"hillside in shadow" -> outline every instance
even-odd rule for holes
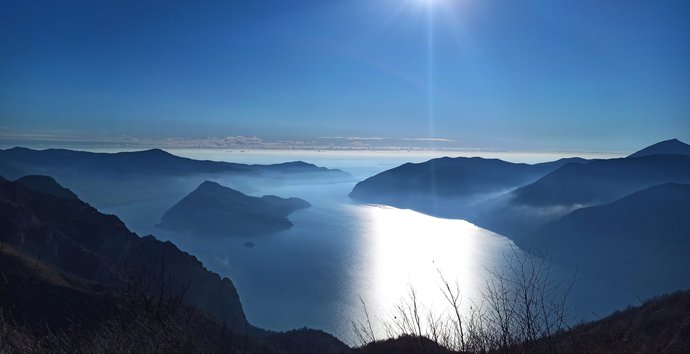
[[[247,322],[239,297],[232,281],[209,271],[194,257],[180,250],[172,243],[159,241],[152,236],[141,237],[129,231],[116,216],[102,214],[81,200],[34,189],[30,185],[0,179],[0,257],[2,276],[0,287],[0,317],[3,321],[0,345],[14,352],[195,352],[199,350],[213,352],[302,353],[325,353],[341,351],[348,348],[335,338],[320,331],[302,330],[284,333],[269,332],[255,327]],[[42,180],[56,186],[47,176]]]

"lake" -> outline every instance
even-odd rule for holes
[[[379,335],[383,333],[382,322],[391,321],[396,304],[401,304],[413,288],[422,309],[440,313],[446,310],[446,302],[441,291],[441,276],[461,289],[463,311],[482,301],[482,288],[491,277],[491,271],[504,265],[506,257],[521,253],[509,239],[464,221],[436,218],[412,211],[383,206],[360,204],[347,198],[355,182],[328,184],[274,183],[264,180],[239,180],[228,177],[215,179],[220,183],[253,195],[273,194],[283,197],[300,197],[310,202],[313,207],[295,212],[290,218],[294,225],[291,229],[257,237],[214,237],[170,232],[154,228],[163,212],[196,187],[202,180],[181,180],[178,193],[164,199],[108,208],[102,211],[118,215],[134,231],[142,235],[153,234],[160,239],[172,241],[182,249],[196,256],[210,269],[232,279],[237,288],[249,321],[259,327],[276,330],[287,330],[306,326],[324,330],[351,344],[356,341],[351,323],[364,321],[363,301]],[[423,154],[389,154],[375,155],[310,153],[303,156],[292,152],[255,152],[191,150],[172,151],[174,154],[196,158],[251,163],[268,163],[302,160],[331,168],[340,168],[361,179],[407,161],[424,161],[431,157]],[[590,318],[599,311],[608,311],[634,300],[632,293],[620,298],[625,289],[591,278],[579,279],[571,304],[575,319]],[[557,270],[556,276],[566,280],[574,273],[568,270]],[[250,240],[254,247],[245,246]]]

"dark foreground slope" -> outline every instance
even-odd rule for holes
[[[552,348],[557,352],[570,353],[597,352],[626,353],[686,353],[690,347],[690,291],[682,291],[654,298],[641,305],[616,312],[604,319],[581,325],[547,340],[542,340],[537,348],[547,352]]]
[[[172,207],[163,215],[162,220],[158,227],[165,229],[182,232],[192,232],[210,235],[251,235],[269,233],[289,228],[293,225],[287,218],[293,211],[309,207],[310,203],[298,198],[282,198],[275,196],[252,197],[214,182],[205,181],[188,195]]]
[[[175,275],[175,281],[188,287],[183,302],[202,310],[222,321],[229,327],[245,328],[247,324],[236,290],[231,281],[207,270],[196,258],[180,250],[170,242],[161,242],[150,236],[141,238],[128,230],[116,216],[102,214],[80,200],[59,197],[31,189],[20,183],[0,180],[0,219],[1,241],[28,256],[38,258],[46,265],[88,281],[110,286],[117,284],[125,274],[131,271],[146,270],[151,273],[163,271]]]
[[[542,338],[532,342],[497,349],[490,351],[496,353],[687,353],[690,346],[690,291],[680,291],[675,293],[654,298],[638,306],[616,312],[602,319],[581,325],[547,338]],[[459,352],[447,350],[430,339],[413,336],[404,336],[399,338],[371,343],[353,351],[357,353],[368,354],[396,354],[400,353],[413,354],[447,354]]]
[[[104,215],[77,199],[65,198],[37,191],[23,184],[0,179],[0,334],[0,352],[162,352],[331,353],[348,349],[345,345],[333,337],[320,331],[302,330],[283,333],[274,333],[255,328],[247,322],[236,291],[231,281],[207,270],[195,257],[181,251],[170,242],[161,242],[150,236],[141,238],[130,232],[116,216]]]
[[[462,352],[453,351],[445,348],[441,345],[425,337],[422,337],[410,335],[405,335],[395,338],[372,342],[354,350],[353,353],[370,354],[415,354],[419,353],[430,354],[447,354],[460,353]]]

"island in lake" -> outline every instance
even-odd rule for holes
[[[283,198],[271,195],[266,195],[262,197],[254,197],[210,181],[205,181],[192,192],[171,208],[165,212],[158,227],[164,229],[180,232],[189,232],[208,235],[241,236],[264,234],[291,228],[293,224],[287,217],[295,211],[312,206],[307,201],[297,198]]]

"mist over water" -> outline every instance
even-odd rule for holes
[[[116,214],[134,231],[142,235],[153,234],[160,239],[172,241],[182,249],[198,257],[207,268],[231,279],[236,286],[249,321],[260,327],[276,330],[287,330],[305,326],[325,330],[350,343],[356,342],[351,323],[364,320],[360,297],[366,304],[376,331],[383,333],[381,322],[392,319],[394,307],[402,302],[413,287],[423,308],[440,313],[447,307],[441,291],[441,274],[450,282],[460,285],[464,311],[481,302],[482,288],[490,277],[490,271],[502,266],[507,256],[522,254],[509,239],[462,220],[440,219],[412,211],[383,206],[359,204],[346,197],[356,183],[320,183],[249,178],[223,177],[213,179],[221,184],[255,196],[270,194],[286,197],[299,197],[311,203],[312,207],[294,213],[288,218],[295,224],[291,229],[267,235],[247,237],[236,236],[222,237],[170,232],[155,227],[163,213],[202,182],[203,178],[178,178],[173,193],[162,199],[101,209],[105,212]],[[318,159],[284,153],[264,156],[253,162],[262,163],[301,160],[332,168],[339,168],[352,173],[359,179],[400,164],[402,156],[363,158],[359,156],[326,156]],[[599,297],[595,300],[598,308],[587,307],[595,293],[607,294],[611,291],[590,278],[577,285],[585,288],[575,292],[573,306],[578,318],[591,317],[592,312],[604,311],[613,304]],[[194,158],[247,162],[236,154],[194,151]],[[555,275],[561,280],[573,275],[571,271],[563,271]],[[620,290],[609,295],[621,304]],[[254,247],[244,246],[250,240]]]

